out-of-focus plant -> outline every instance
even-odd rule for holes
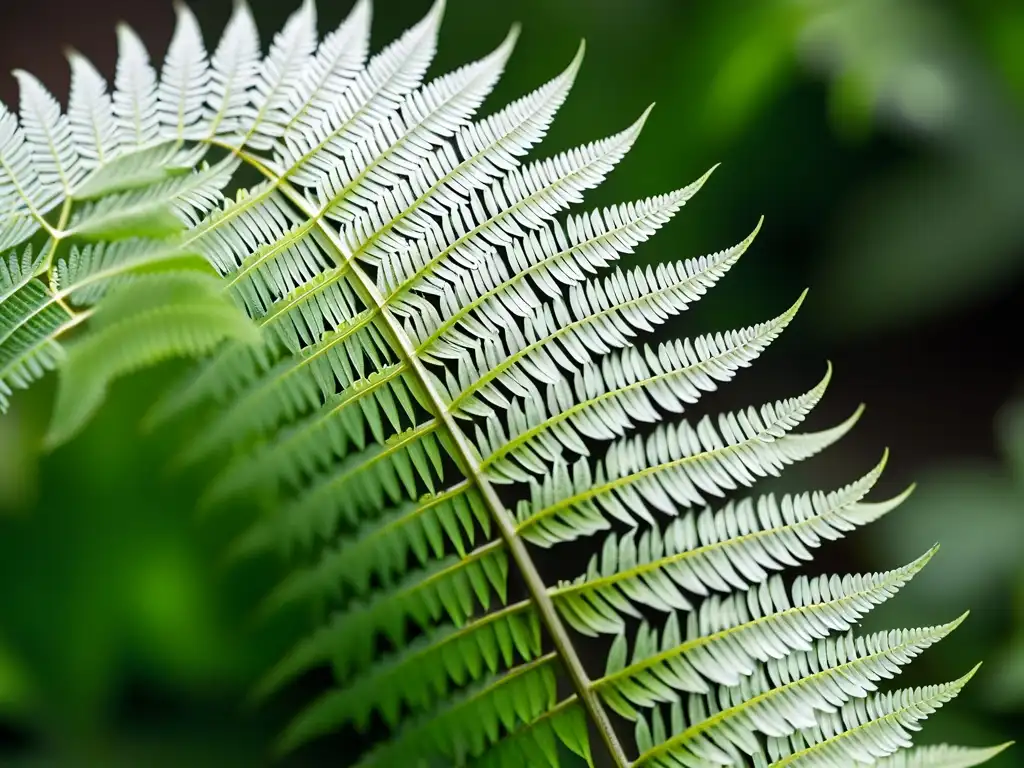
[[[859,332],[915,320],[988,295],[1024,269],[1024,198],[1019,191],[1024,172],[1024,122],[1008,91],[1007,76],[1019,82],[1022,56],[1006,47],[1007,29],[990,36],[997,51],[996,62],[986,61],[976,41],[952,17],[950,4],[877,0],[835,0],[800,2],[807,14],[797,40],[803,60],[830,79],[830,111],[837,131],[859,137],[877,123],[909,135],[924,146],[923,156],[864,186],[835,229],[833,256],[825,261],[824,282],[830,292],[833,327]],[[1019,8],[992,16],[1019,29],[1024,20]]]

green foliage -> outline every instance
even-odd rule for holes
[[[61,380],[48,440],[51,445],[61,443],[77,431],[100,404],[111,380],[170,357],[204,355],[228,338],[246,344],[258,343],[259,337],[246,315],[224,298],[218,277],[197,271],[172,271],[139,275],[127,285],[115,287],[99,306],[90,324],[88,337],[71,344],[61,370]]]
[[[294,602],[319,606],[324,617],[257,685],[257,697],[271,697],[313,667],[332,666],[336,685],[294,718],[278,745],[287,752],[324,733],[384,720],[391,734],[357,758],[359,765],[559,765],[563,748],[591,762],[593,750],[616,766],[839,765],[882,759],[932,766],[976,764],[994,753],[941,747],[907,754],[912,729],[961,690],[973,672],[944,685],[879,692],[880,684],[961,623],[854,635],[861,616],[893,596],[933,555],[881,574],[784,578],[778,572],[813,558],[813,550],[885,515],[906,498],[865,502],[885,463],[836,491],[717,501],[830,447],[853,427],[861,411],[831,429],[796,431],[825,395],[833,371],[802,395],[695,421],[692,406],[752,363],[794,319],[803,297],[775,319],[750,327],[645,347],[635,342],[696,303],[738,263],[760,230],[718,253],[649,267],[616,265],[672,218],[710,177],[646,200],[562,216],[617,167],[638,139],[651,110],[616,134],[541,160],[527,161],[569,93],[582,61],[583,47],[560,75],[483,119],[474,119],[513,53],[517,28],[488,56],[421,85],[435,52],[443,4],[368,62],[370,7],[361,0],[339,28],[319,42],[315,6],[306,0],[262,56],[254,19],[241,2],[212,55],[185,6],[159,77],[135,34],[121,26],[114,94],[85,59],[72,54],[73,92],[66,116],[38,82],[21,72],[21,114],[0,112],[0,203],[4,249],[26,244],[3,263],[0,344],[4,395],[60,365],[62,374],[51,440],[69,438],[95,410],[110,380],[168,356],[212,354],[150,414],[154,426],[199,407],[208,417],[180,460],[220,467],[204,502],[259,501],[263,511],[231,550],[235,558],[279,550],[291,573],[263,606],[268,618]],[[585,571],[559,580],[548,550],[587,546],[600,533]],[[589,637],[609,646],[603,674],[584,661]],[[240,167],[263,178],[254,187],[230,190]],[[84,336],[65,345],[63,334],[84,323]],[[629,741],[612,718],[635,723]]]

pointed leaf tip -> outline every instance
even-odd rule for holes
[[[876,467],[876,471],[880,472],[886,465],[888,461],[890,454],[890,450],[888,446],[883,448],[883,453],[881,458]]]
[[[978,662],[972,669],[956,681],[959,685],[964,685],[972,679],[980,669],[983,665],[984,662]]]
[[[814,389],[823,391],[830,384],[834,369],[831,360],[826,360],[826,371],[823,377]]]
[[[751,232],[744,241],[749,245],[754,239],[757,235],[762,227],[765,219],[764,215],[760,215],[757,222],[755,226]]]
[[[778,319],[782,319],[787,318],[792,319],[800,309],[808,294],[809,289],[805,288],[800,294],[796,300]]]
[[[503,45],[513,46],[520,36],[522,31],[522,26],[520,22],[517,21],[512,23],[506,36],[503,42]]]

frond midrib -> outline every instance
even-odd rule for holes
[[[485,501],[533,601],[577,692],[583,701],[617,768],[626,768],[629,763],[599,699],[590,689],[590,680],[568,634],[547,592],[546,587],[523,541],[516,532],[514,521],[487,478],[481,472],[471,445],[436,391],[431,377],[425,369],[404,329],[364,271],[352,261],[339,237],[317,218],[317,226],[336,251],[340,263],[346,263],[360,290],[373,305],[386,324],[400,355],[418,379],[418,383],[459,454],[456,458]],[[283,179],[278,189],[305,215],[311,218],[318,216],[304,196]],[[271,172],[260,162],[256,167],[266,176]]]

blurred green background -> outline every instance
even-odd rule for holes
[[[653,100],[658,104],[635,150],[587,204],[607,204],[671,190],[724,163],[698,197],[634,258],[650,261],[697,255],[738,241],[764,213],[767,223],[752,251],[710,297],[666,330],[674,336],[757,323],[787,308],[806,285],[812,290],[797,322],[756,366],[707,402],[715,410],[790,396],[815,383],[828,358],[837,366],[834,383],[811,426],[832,425],[865,401],[869,410],[854,433],[826,454],[786,474],[782,487],[831,489],[862,475],[888,446],[893,452],[878,499],[918,481],[919,491],[890,518],[820,553],[817,571],[885,569],[910,560],[938,540],[944,547],[925,573],[870,621],[874,627],[940,623],[971,607],[972,619],[905,673],[908,684],[952,679],[982,657],[989,662],[959,700],[929,721],[923,741],[949,740],[981,745],[1017,737],[1024,723],[1024,361],[1019,334],[1024,297],[1024,7],[1018,0],[781,0],[694,2],[679,0],[449,0],[435,74],[491,51],[514,20],[525,32],[491,105],[505,103],[561,71],[585,36],[589,52],[576,86],[540,155],[623,129]],[[165,471],[174,446],[195,424],[147,437],[138,430],[138,420],[162,383],[176,373],[172,365],[119,384],[102,414],[82,437],[51,456],[38,451],[52,396],[52,383],[20,396],[0,425],[0,762],[14,766],[260,765],[267,740],[296,702],[285,700],[259,712],[241,708],[247,682],[285,647],[289,626],[254,627],[248,619],[255,599],[276,577],[272,563],[225,571],[218,560],[233,520],[198,520],[192,508],[204,475],[176,476]],[[112,74],[115,22],[130,22],[160,57],[171,33],[171,0],[3,0],[0,69],[27,68],[63,98],[69,85],[61,48],[71,44]],[[376,0],[374,50],[420,18],[429,0]],[[230,12],[230,0],[193,2],[211,43]],[[266,36],[278,29],[293,2],[251,0]],[[323,30],[347,13],[350,0],[319,0]],[[293,763],[327,765],[330,752],[311,750]],[[14,79],[0,80],[0,99],[16,104]],[[994,764],[1022,765],[1019,748]]]

